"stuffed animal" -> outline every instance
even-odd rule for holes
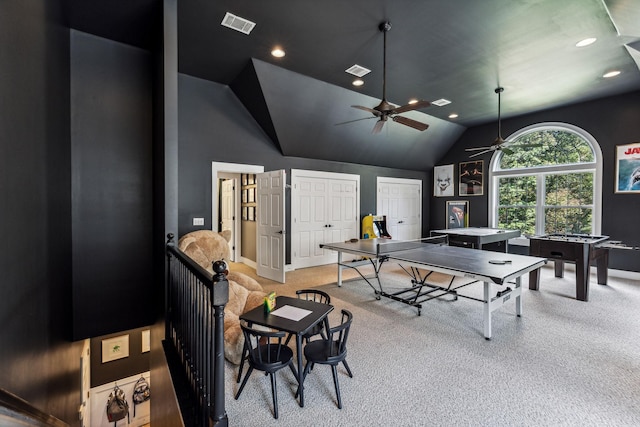
[[[229,282],[229,301],[225,307],[224,337],[225,345],[225,358],[235,364],[239,364],[244,344],[244,338],[240,327],[239,316],[245,312],[263,304],[266,294],[260,284],[254,279],[244,273],[231,271],[226,275]],[[232,233],[228,230],[219,233],[209,230],[199,230],[187,234],[178,240],[178,248],[202,267],[213,274],[212,263],[219,260],[228,260],[230,256],[228,243]]]

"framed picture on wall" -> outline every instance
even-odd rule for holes
[[[447,201],[446,204],[446,229],[461,228],[468,227],[469,219],[469,201]]]
[[[615,193],[640,193],[640,142],[629,144],[616,146],[616,170]]]
[[[256,188],[255,187],[247,189],[248,191],[248,203],[254,203],[255,201],[255,196]]]
[[[243,206],[242,209],[242,220],[248,220],[248,208],[247,206]]]
[[[250,206],[246,208],[248,209],[248,213],[247,220],[250,221],[255,221],[255,208],[254,206]]]
[[[248,195],[249,189],[243,189],[242,192],[242,203],[247,203],[248,197]]]
[[[453,164],[449,165],[435,166],[434,169],[434,197],[449,197],[455,195],[454,188],[454,165]]]
[[[462,162],[459,165],[459,190],[458,194],[462,196],[483,195],[483,172],[484,160],[476,160],[478,161]]]
[[[250,185],[255,184],[255,174],[248,174],[247,184]]]
[[[241,184],[243,185],[247,185],[248,183],[248,175],[246,174],[242,174],[241,177]]]
[[[129,357],[129,334],[124,335],[102,340],[102,363],[104,363],[119,359]]]

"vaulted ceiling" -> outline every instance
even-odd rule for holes
[[[640,89],[640,3],[636,0],[347,0],[178,0],[178,38],[179,72],[230,86],[284,155],[359,163],[419,170],[432,166],[468,128],[497,120],[497,98],[493,89],[502,85],[502,118],[506,118]],[[161,6],[161,0],[66,0],[70,27],[106,38],[151,49]],[[376,117],[351,105],[378,106],[383,93],[383,34],[377,27],[386,20],[392,24],[387,36],[386,100],[402,106],[412,98],[434,101],[443,98],[452,102],[442,107],[432,106],[400,115],[429,124],[428,130],[421,132],[390,120],[379,135],[371,133]],[[256,23],[249,35],[220,25],[227,12]],[[355,64],[371,70],[360,87],[351,85],[355,77],[344,71]],[[284,58],[273,58],[269,52],[277,45],[286,51]],[[589,36],[598,40],[590,46],[579,48],[574,45]],[[614,69],[622,72],[615,78],[603,78],[603,74]]]

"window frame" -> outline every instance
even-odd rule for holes
[[[491,158],[488,170],[488,221],[490,227],[496,228],[498,219],[498,198],[499,194],[498,187],[500,178],[532,175],[536,177],[536,218],[544,218],[545,200],[544,193],[544,180],[546,175],[555,174],[559,172],[571,173],[592,171],[594,173],[593,188],[592,234],[597,235],[601,234],[602,212],[602,152],[595,138],[585,130],[570,124],[559,122],[546,122],[528,126],[519,130],[508,136],[506,140],[514,140],[525,134],[538,131],[557,130],[573,133],[585,140],[591,147],[594,154],[594,161],[574,164],[566,164],[558,166],[539,166],[524,168],[503,170],[498,167],[503,153],[499,151],[495,151]],[[508,243],[529,246],[529,239],[523,236],[515,239],[511,239]],[[544,234],[544,223],[536,222],[536,234]]]

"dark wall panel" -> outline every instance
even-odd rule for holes
[[[74,337],[78,339],[105,334],[147,325],[153,322],[151,294],[153,273],[152,252],[152,63],[150,54],[143,50],[76,31],[71,31],[71,91],[72,191]]]
[[[615,176],[615,152],[616,146],[640,141],[640,91],[626,94],[510,119],[502,121],[502,132],[505,137],[529,125],[546,122],[561,122],[571,124],[583,129],[593,136],[600,146],[603,155],[602,234],[610,236],[615,240],[620,240],[633,245],[640,245],[640,229],[634,221],[635,213],[640,211],[640,196],[636,194],[616,194],[614,190]],[[488,144],[495,139],[497,131],[497,123],[467,130],[456,144],[438,164],[457,164],[462,161],[469,161],[468,153],[464,152],[464,148]],[[458,199],[470,201],[470,226],[487,226],[488,205],[487,188],[485,183],[485,196],[455,197]],[[633,251],[612,250],[610,257],[610,268],[640,272],[640,265],[637,261],[637,253]],[[441,228],[444,223],[445,201],[452,198],[434,198],[431,208],[431,228]],[[485,170],[489,165],[490,158],[485,156]]]
[[[287,171],[287,180],[290,184],[290,172],[291,168],[354,174],[359,174],[361,178],[361,215],[376,211],[376,176],[422,179],[425,194],[429,195],[430,178],[425,171],[412,171],[293,157],[284,157],[234,94],[229,87],[185,75],[179,74],[179,236],[202,227],[193,227],[190,219],[194,217],[205,217],[205,228],[211,229],[212,183],[211,162],[222,162],[259,165],[264,166],[265,171],[283,169]],[[427,230],[429,197],[425,197],[423,204],[423,230]],[[286,209],[290,212],[290,195],[287,191]],[[287,250],[287,263],[290,259],[290,254]]]
[[[58,1],[24,0],[0,1],[0,235],[0,270],[3,274],[0,283],[0,386],[26,400],[36,407],[73,425],[78,425],[77,410],[80,403],[80,385],[79,361],[82,345],[69,341],[71,302],[71,275],[69,101],[69,32],[62,24]]]

